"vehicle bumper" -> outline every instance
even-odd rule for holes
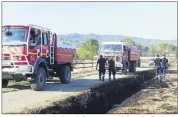
[[[123,66],[123,64],[121,63],[116,63],[115,67],[116,65],[116,68],[122,68]]]
[[[28,74],[32,74],[33,72],[33,67],[30,65],[26,65],[22,66],[19,66],[15,68],[16,67],[8,68],[3,67],[2,69],[2,72],[7,72],[13,74],[24,74],[22,75]]]

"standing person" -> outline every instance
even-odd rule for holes
[[[154,61],[155,65],[156,73],[157,80],[160,76],[161,70],[161,58],[160,60],[159,55],[157,55],[157,57]]]
[[[102,57],[104,56],[100,55],[100,57],[97,62],[96,69],[97,69],[99,63],[99,79],[101,82],[101,74],[102,76],[102,81],[104,81],[105,73],[106,70],[105,69],[106,59]]]
[[[166,70],[168,67],[168,59],[167,59],[165,54],[164,53],[162,60],[161,72],[164,78],[165,78],[166,74]]]
[[[123,68],[123,73],[127,73],[128,65],[128,59],[124,53],[122,58]]]
[[[109,81],[111,81],[111,72],[113,75],[113,79],[115,80],[116,69],[115,66],[115,62],[113,58],[112,58],[108,61],[109,71]]]

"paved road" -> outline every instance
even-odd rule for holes
[[[69,84],[62,84],[59,82],[53,82],[47,83],[46,89],[47,90],[38,92],[30,90],[31,89],[25,90],[21,90],[13,92],[3,93],[2,94],[2,113],[7,113],[14,112],[12,113],[22,112],[22,110],[26,109],[30,109],[36,107],[43,107],[47,105],[52,102],[66,98],[68,96],[77,94],[84,90],[88,89],[88,88],[97,84],[102,84],[100,83],[108,82],[108,76],[106,73],[106,80],[103,82],[98,80],[98,75],[93,75],[85,77],[75,79],[71,80],[71,83]],[[137,71],[141,71],[151,69],[149,68],[138,68]],[[124,77],[124,75],[117,75],[116,78],[120,78]]]

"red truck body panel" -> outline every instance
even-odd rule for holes
[[[76,47],[73,47],[73,44],[76,44],[71,42],[73,41],[69,39],[59,38],[58,36],[55,40],[54,38],[55,52],[55,60],[57,64],[73,63],[73,58],[76,53]],[[70,42],[71,45],[69,46],[64,45],[65,42]]]
[[[37,55],[37,49],[41,49],[42,47],[42,51],[41,56],[46,58],[46,51],[49,50],[50,50],[50,42],[51,38],[48,34],[47,39],[48,37],[48,44],[47,46],[41,45],[43,46],[39,45],[36,46],[32,49],[29,48],[29,43],[28,41],[27,45],[23,46],[7,45],[3,45],[2,50],[3,53],[18,54],[23,54],[27,55],[28,62],[32,65],[36,61],[38,56]],[[73,57],[76,53],[76,47],[73,46],[73,43],[71,43],[72,45],[72,47],[69,46],[65,47],[64,44],[63,44],[58,41],[61,41],[65,42],[65,39],[53,38],[52,39],[54,42],[54,64],[58,64],[73,63]],[[7,25],[2,27],[17,28],[24,28],[26,29],[25,33],[25,37],[24,42],[27,42],[27,38],[29,33],[29,26],[21,25]],[[72,42],[73,41],[68,39],[68,42]],[[16,57],[20,58],[20,56],[18,56]],[[9,55],[8,55],[6,56],[11,56]],[[28,50],[27,48],[28,46]]]
[[[140,57],[139,51],[136,47],[132,46],[128,48],[130,48],[130,61],[137,61]]]
[[[57,63],[57,64],[72,63],[73,61],[73,55],[75,55],[76,51],[76,49],[72,49],[58,48],[57,46],[56,51],[56,55],[55,59]]]

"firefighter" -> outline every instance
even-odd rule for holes
[[[104,56],[100,55],[100,57],[97,62],[96,69],[96,71],[99,63],[99,79],[101,82],[101,74],[102,76],[102,81],[104,81],[105,73],[106,70],[105,69],[106,59],[102,57]]]
[[[155,64],[156,74],[157,79],[160,78],[161,68],[161,58],[160,60],[159,55],[157,55],[157,57],[154,61]]]
[[[122,60],[123,66],[123,73],[127,73],[128,65],[128,60],[126,56],[126,54],[123,54]]]
[[[111,57],[109,61],[108,60],[109,72],[109,81],[111,81],[111,72],[113,74],[113,78],[115,81],[115,77],[116,71],[115,62],[113,58]]]
[[[166,74],[166,70],[168,67],[168,59],[167,59],[165,54],[164,53],[161,63],[162,61],[161,69],[161,73],[165,79]]]

